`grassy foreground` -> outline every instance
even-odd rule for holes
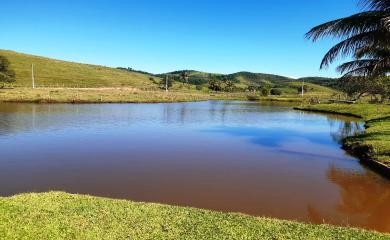
[[[359,157],[365,160],[373,160],[385,165],[390,170],[390,105],[384,104],[355,104],[351,105],[343,104],[320,104],[300,107],[296,109],[335,113],[347,114],[362,117],[366,122],[366,129],[365,133],[357,136],[349,137],[344,140],[344,147],[355,154]]]
[[[7,239],[389,239],[390,235],[363,230],[343,228],[324,225],[312,225],[295,222],[253,217],[244,215],[223,213],[197,209],[146,203],[139,203],[122,200],[116,200],[80,195],[75,195],[59,192],[49,192],[51,193],[25,194],[0,199],[0,239]]]

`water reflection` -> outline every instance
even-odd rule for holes
[[[345,153],[337,142],[342,136],[351,135],[363,130],[362,124],[356,119],[332,115],[312,114],[296,111],[284,105],[221,101],[194,103],[154,104],[65,105],[0,104],[0,194],[5,196],[28,191],[44,191],[55,190],[150,202],[156,202],[273,217],[320,223],[349,224],[385,231],[389,231],[384,212],[389,212],[384,204],[388,199],[389,181],[365,168],[355,159]],[[369,199],[370,196],[379,196],[375,199]]]
[[[366,169],[354,170],[339,167],[335,164],[331,164],[327,172],[327,178],[339,188],[340,198],[337,202],[334,207],[336,214],[323,213],[310,204],[307,209],[311,222],[318,223],[337,223],[349,226],[357,226],[384,232],[390,232],[390,188],[389,184],[386,180],[378,178],[375,174]]]
[[[347,137],[352,136],[363,133],[364,131],[363,123],[354,121],[349,121],[347,120],[342,122],[331,120],[329,121],[331,126],[338,125],[338,129],[336,130],[331,132],[332,139],[336,142],[340,144],[342,144],[343,140]]]

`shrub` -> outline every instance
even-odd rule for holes
[[[261,95],[264,96],[268,96],[270,94],[270,90],[267,88],[262,88],[261,91]]]
[[[271,89],[271,95],[278,95],[276,96],[282,95],[282,90],[278,89]]]

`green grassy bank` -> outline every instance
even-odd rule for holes
[[[139,203],[122,200],[116,200],[57,192],[35,194],[24,194],[11,197],[0,198],[0,239],[7,239],[209,239],[322,239],[389,239],[390,235],[377,233],[364,230],[336,227],[325,225],[313,225],[294,222],[263,218],[258,218],[244,215],[223,213],[197,209],[146,203]]]
[[[386,104],[354,104],[350,105],[346,104],[320,104],[316,105],[310,105],[296,108],[296,109],[322,112],[346,114],[361,117],[366,121],[366,129],[365,133],[355,136],[345,138],[343,144],[345,149],[351,152],[363,160],[375,161],[387,167],[388,171],[390,170],[390,105]]]

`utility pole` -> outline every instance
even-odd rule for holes
[[[168,91],[168,75],[166,75],[165,78],[165,89],[167,93]]]
[[[34,70],[34,64],[32,64],[32,88],[35,89],[35,85]]]
[[[302,82],[302,86],[301,93],[302,97],[304,97],[304,83],[305,83],[303,78]]]

